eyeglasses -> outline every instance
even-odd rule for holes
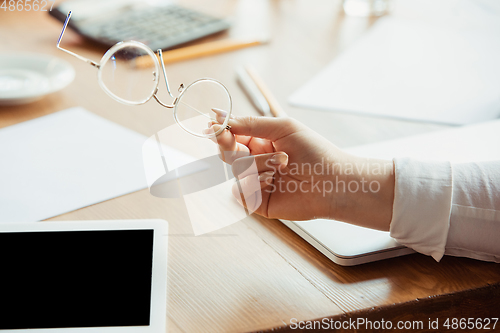
[[[221,82],[210,78],[201,78],[184,87],[182,83],[178,89],[179,95],[175,98],[171,92],[168,82],[161,49],[156,50],[160,60],[149,47],[137,41],[125,41],[117,43],[108,50],[98,63],[60,47],[60,43],[71,17],[71,10],[67,16],[57,44],[57,48],[86,62],[98,69],[98,82],[101,88],[111,97],[117,101],[129,105],[142,105],[153,98],[164,107],[172,109],[175,121],[187,132],[198,137],[215,137],[226,129],[230,129],[228,123],[232,108],[232,101],[228,90]],[[157,96],[159,81],[160,63],[165,81],[167,92],[174,99],[171,104],[163,103]],[[227,112],[224,122],[217,131],[206,131],[213,121],[217,122],[215,118],[216,115],[212,109],[219,109]],[[149,68],[143,65],[145,63],[152,63],[155,68]]]

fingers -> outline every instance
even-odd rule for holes
[[[217,136],[211,139],[220,146],[221,158],[227,163],[232,164],[236,159],[250,155],[250,152],[255,155],[266,153],[275,150],[272,142],[300,130],[300,126],[293,120],[289,118],[248,117],[230,117],[229,124],[232,130],[228,131],[224,130]],[[221,124],[226,120],[227,114],[224,110],[213,108],[212,110],[216,113],[216,117],[218,124],[214,122],[209,124],[211,133],[215,133],[221,128]]]
[[[270,185],[273,181],[277,171],[288,164],[288,155],[282,152],[243,157],[235,160],[232,166],[232,170],[238,181],[233,185],[232,190],[233,195],[238,201],[242,205],[247,208],[248,212],[252,213],[257,211],[261,205],[262,201],[262,189]]]
[[[273,144],[270,140],[258,138],[256,137],[252,137],[246,145],[250,150],[253,155],[255,155],[273,152],[275,151],[275,148]],[[240,136],[237,139],[238,142],[240,142],[239,138]]]
[[[268,171],[258,174],[252,174],[248,176],[243,177],[238,180],[239,186],[236,186],[238,193],[242,193],[246,197],[258,191],[272,183],[275,172],[273,171]],[[235,194],[234,191],[234,185],[233,188],[233,194]]]
[[[262,138],[274,141],[298,131],[300,128],[300,124],[291,118],[285,117],[281,118],[261,117],[232,117],[232,115],[228,123],[231,127],[232,134]],[[217,114],[216,118],[218,122],[222,124],[227,116],[227,112],[217,109],[211,109]]]
[[[260,174],[267,171],[271,171],[275,172],[280,169],[288,165],[288,155],[283,152],[278,152],[274,153],[270,153],[252,156],[242,157],[235,160],[232,165],[232,171],[234,176],[241,179],[250,175]]]
[[[282,167],[288,166],[288,155],[283,152],[275,153],[265,154],[240,158],[235,160],[232,166],[233,173],[238,180],[232,187],[233,196],[237,199],[240,204],[247,208],[250,213],[256,212],[262,204],[262,189],[270,185],[273,181],[277,171]]]
[[[233,195],[237,200],[240,204],[247,208],[250,214],[251,213],[255,212],[260,206],[262,202],[262,195],[261,190],[271,184],[273,180],[275,173],[274,171],[268,171],[258,174],[253,174],[242,178],[232,186],[232,191]]]
[[[222,148],[220,149],[229,150],[236,150],[236,141],[234,135],[228,131],[224,129],[219,135],[210,137],[210,140],[217,144]],[[208,125],[209,127],[206,133],[207,134],[213,134],[220,130],[221,126],[221,125],[214,122],[209,122]]]
[[[223,110],[216,108],[212,108],[212,112],[213,110],[216,114],[216,117],[217,121],[222,125],[225,120],[225,119],[227,116],[227,112]],[[231,119],[234,118],[232,115],[230,117]]]
[[[233,134],[229,130],[224,130],[217,136],[210,138],[213,142],[219,145],[220,156],[223,161],[229,164],[233,163],[235,159],[245,156],[248,156],[250,153],[248,147],[238,142]],[[221,127],[221,125],[212,123],[207,132],[207,133],[214,133],[218,131]]]

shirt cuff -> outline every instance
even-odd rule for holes
[[[444,254],[448,235],[450,217],[452,202],[452,170],[450,162],[424,162],[406,158],[395,158],[395,192],[393,210],[393,215],[390,227],[390,235],[401,244],[411,248],[418,252],[431,256],[439,262]]]

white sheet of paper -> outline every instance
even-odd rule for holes
[[[500,120],[490,121],[490,122],[428,133],[410,137],[365,145],[351,148],[346,151],[359,156],[389,159],[396,157],[410,157],[423,160],[447,160],[457,163],[488,161],[500,160]],[[361,227],[341,222],[322,219],[304,222],[294,222],[327,248],[339,255],[352,256],[368,253],[398,246],[397,242],[391,238],[389,232],[384,232]]]
[[[147,187],[143,163],[142,150],[146,137],[80,108],[72,108],[11,126],[0,130],[0,222],[37,221],[45,219],[136,191]],[[163,148],[170,157],[184,162],[195,161],[192,157],[170,147]]]
[[[466,124],[494,119],[500,116],[500,28],[492,25],[488,29],[471,25],[455,25],[446,26],[424,21],[389,17],[380,19],[368,33],[339,56],[330,64],[291,96],[289,100],[291,104],[301,107],[330,111],[340,111],[395,118],[451,124]]]
[[[454,163],[462,163],[500,160],[500,119],[479,124],[476,124],[458,128],[454,128],[432,132],[404,138],[364,145],[347,149],[348,152],[357,155],[367,157],[379,158],[391,160],[396,157],[410,157],[422,160],[445,160]]]

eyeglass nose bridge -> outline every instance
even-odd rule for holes
[[[160,65],[162,70],[166,85],[167,91],[170,97],[174,98],[174,101],[169,105],[162,102],[157,95],[158,90],[158,86],[156,89],[154,93],[153,94],[154,99],[161,105],[167,108],[174,109],[176,104],[178,100],[178,97],[174,97],[171,92],[167,76],[163,58],[162,51],[163,50],[159,49],[157,51],[159,58]],[[185,88],[183,84],[181,84],[178,89],[178,92],[181,93],[183,92]]]
[[[175,105],[177,101],[177,99],[176,97],[171,105],[166,104],[161,101],[157,95],[158,90],[158,86],[155,90],[155,92],[153,94],[153,98],[161,105],[166,108],[173,109],[175,108]]]

